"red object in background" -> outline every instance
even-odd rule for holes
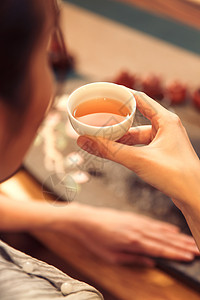
[[[171,102],[171,104],[179,104],[183,103],[186,99],[187,93],[187,88],[185,84],[183,84],[177,80],[175,80],[167,86],[166,91],[166,96]]]
[[[200,88],[196,89],[198,90],[195,90],[192,96],[192,101],[196,108],[200,110]]]
[[[127,71],[123,71],[121,72],[114,78],[113,82],[117,84],[127,86],[125,87],[131,88],[131,89],[135,87],[135,84],[137,80],[136,76],[131,74]]]
[[[60,78],[71,70],[74,66],[74,59],[68,52],[65,45],[62,33],[59,27],[58,28],[52,37],[51,43],[49,48],[50,52],[49,60],[52,67]]]
[[[142,86],[142,91],[152,98],[157,100],[161,100],[163,97],[164,96],[163,91],[161,80],[158,76],[151,74],[152,75],[148,75],[145,79],[144,78],[141,84]]]

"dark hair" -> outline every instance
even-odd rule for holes
[[[45,17],[44,9],[41,9],[42,0],[0,0],[0,97],[0,101],[4,101],[13,111],[25,110],[26,106],[28,105],[26,95],[30,90],[29,84],[25,75],[29,66],[29,59],[36,42],[40,35],[41,29],[44,25]]]

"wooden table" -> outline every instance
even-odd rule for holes
[[[157,269],[140,268],[136,267],[110,265],[101,260],[88,251],[85,246],[70,238],[67,239],[60,235],[47,231],[31,233],[36,237],[50,249],[80,272],[84,274],[94,282],[121,300],[187,300],[195,300],[200,299],[200,295],[179,281]],[[64,9],[63,20],[63,27],[66,33],[66,37],[72,51],[78,58],[77,65],[79,70],[87,75],[102,78],[102,76],[112,76],[123,66],[134,66],[135,70],[140,72],[143,70],[150,71],[154,63],[151,56],[147,57],[139,63],[131,62],[126,56],[119,60],[121,50],[114,52],[115,64],[106,56],[102,60],[103,52],[103,47],[101,47],[101,56],[98,63],[95,54],[95,42],[90,42],[88,36],[81,37],[80,28],[92,36],[93,24],[95,24],[95,31],[101,41],[101,35],[98,35],[98,27],[101,22],[100,18],[93,15],[88,20],[88,13],[83,14],[82,10],[74,10],[74,6],[66,5]],[[41,199],[43,202],[42,188],[26,171],[22,170],[9,180],[2,185],[2,190],[12,197],[27,199]],[[193,73],[194,77],[193,84],[199,83],[200,65],[199,59],[196,55],[179,51],[173,47],[166,51],[173,61],[180,65],[183,56],[188,73],[183,71],[184,65],[181,70],[174,70],[173,75],[185,80],[190,80],[190,74]],[[165,61],[153,67],[155,71],[162,72],[165,68],[165,78],[170,80],[171,72]],[[130,30],[123,27],[118,28],[118,39],[121,33],[122,43],[129,39]],[[105,34],[109,35],[116,25],[106,19],[104,23]],[[157,40],[155,51],[163,51],[165,45]],[[161,13],[161,5],[157,5],[159,1],[151,1],[151,5]],[[140,48],[147,47],[151,40],[147,38],[141,43]],[[199,26],[195,9],[195,18],[192,18],[191,24],[197,27]],[[104,51],[110,52],[109,44],[105,44]],[[134,56],[136,56],[140,49],[135,50],[133,45]],[[88,46],[93,52],[90,56],[88,53]],[[132,1],[133,2],[139,2],[144,4],[150,1]],[[189,14],[186,10],[182,17]],[[106,32],[106,28],[110,28],[111,32]],[[180,1],[172,1],[178,5]],[[137,41],[137,33],[135,33],[135,41]],[[152,61],[152,65],[145,62]],[[191,6],[191,10],[194,11],[194,6]],[[84,38],[85,43],[81,44]],[[187,65],[187,61],[191,62]],[[160,4],[165,2],[160,1]]]

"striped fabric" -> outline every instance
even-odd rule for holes
[[[55,300],[59,299],[76,300],[102,300],[103,298],[101,294],[94,288],[86,284],[71,278],[56,268],[22,253],[19,251],[12,248],[0,240],[0,299],[3,300],[48,300],[52,299]],[[33,270],[30,274],[24,271],[24,265],[28,262],[31,264]],[[63,283],[66,283],[69,288],[69,292],[64,295],[61,291],[61,287]]]

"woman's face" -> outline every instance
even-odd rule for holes
[[[52,15],[52,20],[48,20],[44,33],[40,39],[37,46],[34,49],[31,55],[29,73],[27,75],[30,79],[31,92],[30,99],[26,99],[30,104],[26,112],[26,115],[22,127],[19,131],[9,130],[8,125],[11,120],[9,120],[9,113],[4,109],[0,107],[0,182],[9,176],[18,169],[21,164],[25,154],[35,136],[37,130],[47,111],[54,93],[54,84],[53,75],[48,60],[48,45],[52,34],[55,29],[53,17]]]

